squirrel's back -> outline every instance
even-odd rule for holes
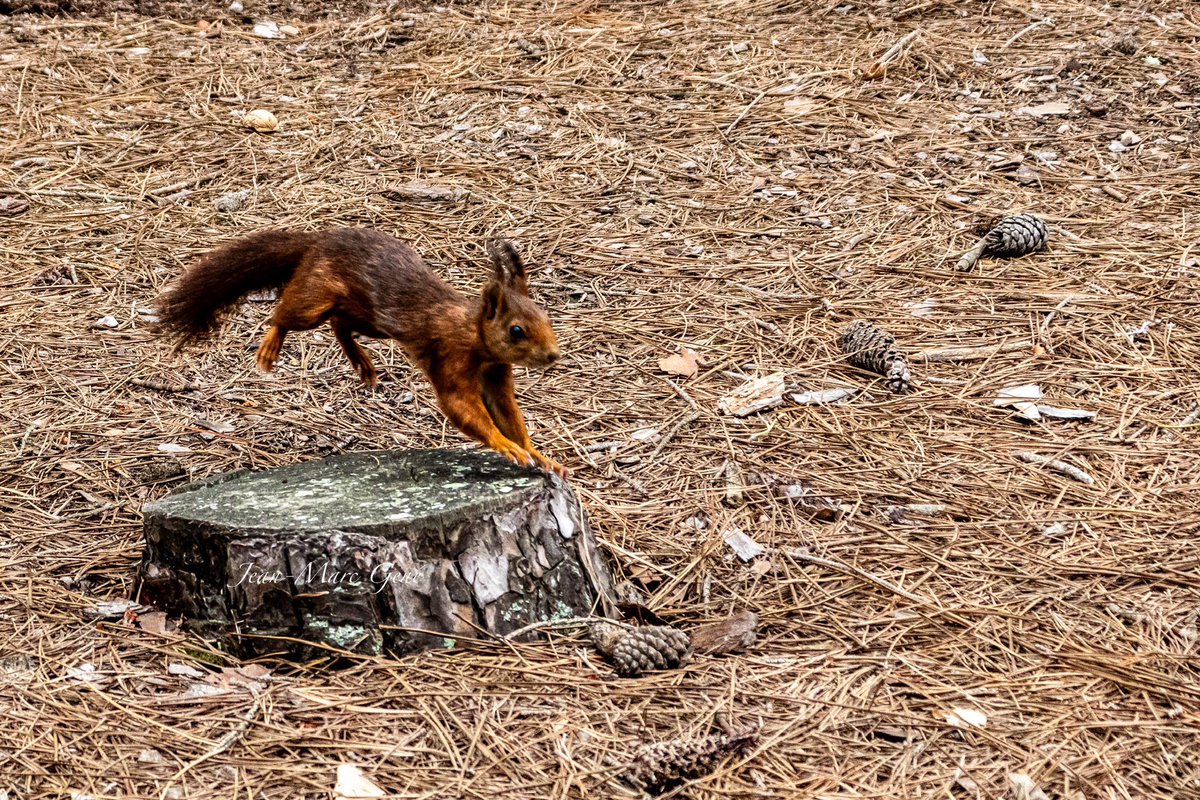
[[[185,342],[206,337],[218,324],[223,313],[244,296],[255,291],[282,287],[296,277],[298,284],[309,284],[313,278],[333,279],[346,290],[342,301],[353,307],[345,309],[365,322],[389,317],[393,305],[416,308],[462,303],[461,296],[445,284],[410,246],[389,235],[365,228],[337,228],[316,232],[268,230],[244,236],[205,254],[165,292],[159,302],[160,327]]]

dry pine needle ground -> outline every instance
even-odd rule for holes
[[[340,16],[248,2],[248,22],[216,6],[76,4],[84,13],[0,17],[0,367],[0,436],[0,791],[11,797],[329,797],[338,763],[353,763],[396,797],[612,797],[609,781],[642,742],[708,735],[718,713],[764,726],[756,745],[682,791],[693,797],[999,797],[1033,784],[1054,798],[1172,798],[1200,794],[1197,533],[1196,204],[1198,20],[1194,6],[1161,0],[1123,3],[832,2],[492,3],[359,10]],[[199,641],[86,618],[89,604],[126,595],[139,551],[139,507],[186,476],[287,463],[344,449],[465,445],[435,411],[429,390],[389,343],[369,344],[386,377],[376,394],[363,392],[328,334],[290,336],[277,374],[254,373],[251,357],[268,305],[249,302],[211,348],[172,356],[148,334],[147,310],[165,282],[212,242],[262,226],[373,225],[409,240],[460,287],[478,287],[484,237],[499,233],[520,242],[559,330],[567,363],[544,376],[520,376],[520,394],[542,450],[576,469],[576,484],[620,569],[662,617],[683,625],[749,607],[763,622],[755,651],[629,682],[618,679],[578,641],[360,663],[341,670],[271,664],[269,680],[216,678]],[[891,332],[905,351],[1021,343],[980,361],[911,361],[921,388],[899,398],[840,358],[838,332],[860,316]],[[716,401],[748,379],[778,371],[801,390],[869,385],[869,392],[837,406],[785,406],[740,421],[718,415]],[[1054,231],[1048,252],[956,273],[952,265],[994,217],[1028,210],[1043,215]],[[1037,382],[1052,403],[1097,411],[1093,422],[1021,422],[990,402],[999,387]],[[804,485],[851,508],[838,522],[814,521],[762,478]],[[669,383],[656,364],[683,345],[699,354],[699,375]],[[769,551],[749,565],[734,557],[721,536],[736,526]],[[1020,456],[1032,451],[1091,474],[1090,486]],[[274,112],[280,129],[256,134],[239,120],[256,107]],[[250,30],[261,17],[298,28],[283,39],[257,39]],[[914,29],[879,80],[861,72]],[[798,547],[879,578],[787,556]],[[934,517],[885,511],[914,502],[946,507]],[[743,505],[724,504],[731,473],[745,486]],[[217,213],[214,199],[245,191],[241,209]],[[403,186],[442,187],[430,201]]]

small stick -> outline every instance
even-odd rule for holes
[[[760,328],[781,337],[784,335],[783,331],[777,324],[767,321],[759,319],[755,317],[750,317],[753,323]]]
[[[211,749],[199,757],[193,760],[180,769],[172,778],[167,781],[160,798],[168,797],[170,784],[174,783],[198,765],[225,752],[244,736],[252,721],[259,713],[262,702],[262,695],[254,690],[254,701],[250,708],[240,717],[239,721],[235,727],[219,739]]]
[[[641,494],[648,499],[651,495],[645,484],[635,478],[627,475],[619,470],[614,470],[616,477]]]
[[[1094,478],[1079,468],[1060,460],[1053,459],[1047,456],[1031,452],[1019,452],[1017,457],[1026,462],[1044,466],[1079,482],[1089,485],[1095,484]]]
[[[736,119],[727,126],[724,133],[729,134],[768,93],[765,89],[757,95],[743,110]]]
[[[21,191],[24,194],[36,197],[51,197],[98,200],[108,202],[140,202],[144,197],[115,193],[104,193],[80,190],[29,189]]]
[[[956,270],[965,272],[971,270],[979,260],[987,246],[987,236],[981,238],[977,244],[962,255],[956,265]]]
[[[966,361],[990,358],[996,355],[1032,349],[1033,343],[1028,340],[1022,340],[993,346],[950,348],[926,351],[915,355],[914,359],[922,359],[928,362]]]
[[[813,555],[806,550],[797,548],[781,548],[777,551],[797,560],[814,564],[859,577],[867,581],[918,604],[940,608],[939,604],[932,600],[909,592],[891,582],[870,573],[860,568],[839,560]]]
[[[135,379],[129,381],[130,385],[155,391],[170,393],[179,393],[183,392],[194,391],[200,388],[197,384],[185,381],[181,383],[170,383],[149,379]]]
[[[1001,50],[1007,49],[1011,45],[1018,39],[1028,33],[1040,27],[1054,24],[1050,17],[1046,17],[1041,20],[1032,23],[1019,31],[1002,45]]]
[[[547,620],[531,623],[507,634],[502,637],[504,641],[509,641],[531,631],[549,628],[560,628],[586,625],[595,622],[603,622],[631,629],[635,627],[615,620],[593,616],[586,616],[555,620]]]
[[[683,399],[694,409],[700,410],[698,404],[675,382],[670,379],[664,377],[663,380]]]
[[[1200,408],[1195,408],[1178,423],[1171,425],[1164,435],[1164,439],[1168,441],[1177,441],[1180,437],[1179,430],[1193,425],[1200,416]]]
[[[868,79],[875,79],[883,76],[887,67],[897,59],[905,48],[919,35],[921,29],[914,29],[900,39],[879,58],[864,71],[864,77]]]
[[[1073,300],[1073,296],[1068,295],[1052,310],[1047,315],[1040,327],[1039,333],[1039,337],[1048,352],[1052,352],[1052,350],[1045,340],[1050,325],[1053,321]]]
[[[666,446],[683,427],[698,419],[701,415],[699,411],[694,411],[680,420],[664,435],[650,455],[644,463],[651,463],[662,451]]]

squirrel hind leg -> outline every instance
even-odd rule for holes
[[[340,317],[333,317],[331,321],[331,326],[342,349],[353,366],[358,372],[363,382],[367,387],[372,388],[378,384],[378,373],[366,351],[355,341],[353,328],[347,321]]]
[[[272,372],[280,353],[287,330],[278,325],[272,325],[265,336],[257,351],[256,362],[259,369],[264,372]]]

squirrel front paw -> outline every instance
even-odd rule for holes
[[[529,452],[538,465],[544,470],[555,473],[561,478],[565,479],[569,477],[570,473],[569,469],[557,462],[545,456],[535,449],[530,447]]]
[[[520,446],[512,442],[504,442],[498,444],[493,448],[507,459],[520,466],[531,467],[536,466],[536,462],[533,455],[528,451]]]

